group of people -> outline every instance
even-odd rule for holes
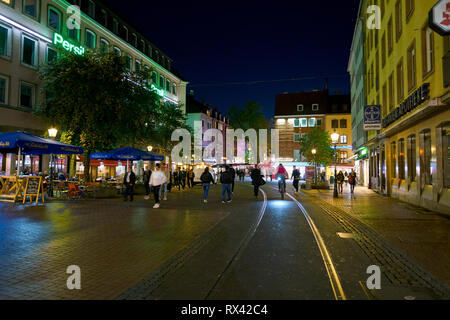
[[[347,184],[347,182],[350,186],[350,190],[352,194],[354,193],[354,189],[356,184],[356,172],[352,169],[350,173],[339,171],[339,172],[336,176],[337,183],[338,187],[338,192],[342,194],[343,192],[343,183]]]
[[[174,184],[179,190],[183,189],[184,190],[187,184],[188,188],[193,188],[194,184],[194,182],[195,174],[193,169],[187,170],[183,169],[182,171],[180,167],[174,172],[173,176]]]

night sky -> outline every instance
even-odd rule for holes
[[[193,1],[105,0],[103,1],[141,31],[154,45],[158,47],[174,61],[174,66],[189,83],[188,90],[194,90],[195,96],[198,100],[203,100],[225,113],[231,105],[242,105],[249,100],[258,101],[263,107],[267,118],[273,118],[275,97],[277,93],[306,91],[325,88],[325,77],[329,77],[329,89],[332,94],[336,89],[341,93],[349,93],[350,87],[347,66],[359,0],[334,1],[330,0],[262,1]],[[251,84],[225,84],[231,82],[247,82],[266,80],[273,82]],[[318,78],[296,81],[272,81],[283,79],[304,78],[317,77]]]

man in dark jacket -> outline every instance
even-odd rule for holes
[[[151,175],[151,173],[152,173],[147,164],[147,166],[145,166],[145,169],[143,175],[143,182],[145,187],[146,193],[145,199],[147,200],[149,199],[150,189],[149,183]]]
[[[180,182],[183,189],[184,190],[186,185],[187,173],[185,169],[184,168],[181,172],[180,170]]]
[[[128,172],[125,174],[123,183],[125,186],[124,201],[127,201],[128,199],[128,195],[130,196],[130,200],[131,202],[133,201],[134,193],[134,187],[135,185],[136,177],[130,166],[128,169]]]
[[[208,167],[206,167],[200,178],[200,179],[202,183],[202,187],[204,192],[203,197],[203,202],[206,203],[207,203],[208,193],[209,193],[210,183],[214,183],[214,179],[210,172]]]
[[[225,167],[225,171],[221,173],[220,177],[220,181],[222,185],[222,203],[225,203],[225,193],[227,193],[228,197],[228,198],[227,202],[231,202],[231,185],[233,181],[233,177],[230,171],[230,169],[228,165]]]
[[[298,193],[299,184],[300,178],[300,173],[298,169],[294,165],[292,173],[293,185],[295,189],[295,192]]]
[[[232,167],[231,166],[229,170],[232,176],[231,191],[233,193],[234,193],[234,189],[235,181],[236,172],[234,168]]]
[[[260,169],[259,169],[257,165],[251,172],[251,175],[252,183],[254,187],[254,195],[256,199],[258,197],[259,189],[259,188],[263,183],[262,179],[263,180]]]

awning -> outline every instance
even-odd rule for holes
[[[163,161],[165,156],[161,155],[155,154],[138,149],[130,147],[123,147],[125,148],[120,148],[112,150],[108,152],[99,152],[91,154],[91,159],[104,159],[128,161],[140,160],[149,161]]]
[[[4,133],[0,135],[0,151],[10,153],[17,153],[19,148],[21,148],[21,154],[32,154],[36,155],[47,154],[83,154],[84,152],[83,148],[64,143],[50,139],[45,138],[25,132],[13,132],[9,133]]]

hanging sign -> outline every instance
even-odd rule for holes
[[[432,8],[429,13],[429,27],[439,34],[443,36],[450,35],[450,0],[440,0]]]
[[[381,130],[381,106],[379,105],[367,105],[369,106],[365,106],[364,113],[364,129],[365,131],[374,130]]]

